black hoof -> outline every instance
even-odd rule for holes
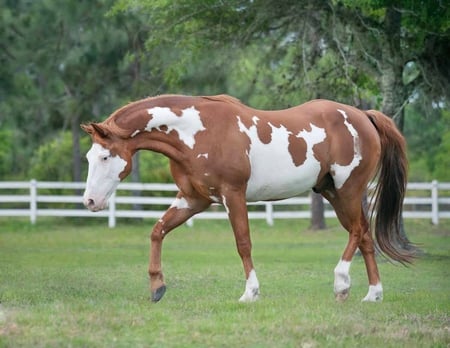
[[[151,301],[155,303],[161,300],[161,299],[164,295],[166,291],[166,286],[164,285],[163,285],[157,289],[158,290],[152,292],[151,299]]]

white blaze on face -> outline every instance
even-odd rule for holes
[[[193,106],[183,110],[181,116],[178,116],[167,107],[155,107],[147,110],[148,114],[152,116],[145,129],[147,131],[151,131],[152,127],[161,131],[161,127],[167,127],[166,133],[168,134],[173,130],[177,131],[180,140],[186,144],[189,148],[193,149],[195,142],[195,136],[197,132],[205,130],[198,111]]]
[[[248,183],[247,192],[247,200],[252,201],[276,199],[280,199],[294,196],[308,190],[314,186],[321,169],[320,163],[315,157],[313,151],[313,146],[324,141],[326,137],[325,130],[310,123],[311,131],[305,129],[296,135],[297,138],[302,138],[306,144],[306,159],[303,164],[296,166],[289,151],[289,136],[293,134],[282,125],[278,128],[269,123],[271,130],[271,140],[268,144],[264,144],[259,138],[257,132],[257,125],[260,121],[257,117],[253,117],[253,125],[248,128],[243,124],[238,115],[238,122],[239,130],[250,138],[250,149],[248,154],[251,166],[251,175]]]
[[[91,211],[98,211],[106,208],[108,200],[111,195],[115,190],[120,181],[120,173],[125,169],[127,162],[117,155],[116,156],[112,156],[109,150],[97,143],[94,143],[86,156],[89,163],[88,174],[85,193],[84,194],[84,203]]]
[[[336,188],[339,189],[344,185],[346,181],[350,176],[352,172],[360,163],[362,158],[361,154],[359,141],[359,137],[358,133],[351,123],[348,122],[348,117],[345,111],[338,109],[337,111],[341,113],[344,118],[344,123],[353,138],[354,148],[354,155],[352,160],[350,164],[346,165],[340,165],[336,163],[331,165],[331,170],[334,182]]]

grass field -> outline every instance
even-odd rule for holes
[[[423,256],[412,268],[406,268],[378,260],[384,288],[384,301],[380,303],[360,303],[367,291],[367,280],[362,258],[356,256],[351,268],[352,288],[350,297],[345,304],[335,303],[333,292],[333,270],[347,241],[347,235],[333,219],[328,221],[329,229],[321,232],[307,231],[307,221],[277,221],[273,228],[262,222],[252,222],[253,252],[262,291],[260,302],[242,305],[237,301],[244,289],[243,271],[228,223],[224,221],[197,221],[193,228],[183,226],[168,236],[164,244],[163,263],[168,290],[161,302],[154,304],[149,302],[147,269],[149,232],[152,222],[119,223],[117,228],[109,229],[102,223],[67,220],[41,220],[33,227],[25,220],[0,219],[0,347],[381,347],[448,347],[450,342],[450,223],[446,220],[440,227],[432,227],[428,221],[405,221],[410,239],[422,244]]]

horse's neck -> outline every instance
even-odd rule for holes
[[[188,107],[182,110],[180,115],[175,114],[170,108],[164,107],[155,107],[144,110],[152,116],[149,120],[136,126],[136,131],[131,134],[130,139],[131,144],[138,150],[144,149],[159,152],[169,157],[174,160],[179,161],[183,158],[183,153],[194,147],[195,143],[195,135],[205,129],[198,110],[194,107]]]
[[[161,131],[155,130],[150,131],[145,131],[136,136],[129,139],[129,144],[131,144],[131,148],[132,152],[143,150],[147,150],[160,153],[164,155],[169,158],[178,162],[183,160],[184,156],[183,146],[180,140],[177,139],[176,135],[172,134],[167,134]]]

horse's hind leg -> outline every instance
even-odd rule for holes
[[[364,226],[364,233],[360,243],[359,248],[364,259],[366,267],[368,277],[369,281],[369,291],[362,301],[366,301],[375,302],[382,301],[383,297],[383,291],[382,286],[379,275],[377,264],[375,258],[375,254],[374,243],[369,228],[370,228],[366,218],[363,214],[362,217],[362,226]]]
[[[343,197],[342,192],[335,191],[333,192],[329,191],[322,194],[331,202],[342,225],[349,233],[349,240],[340,260],[334,270],[335,277],[334,284],[334,288],[335,296],[337,301],[345,301],[349,294],[351,283],[349,272],[353,256],[358,247],[363,255],[369,280],[369,294],[362,300],[367,301],[378,301],[382,299],[382,289],[375,257],[373,242],[369,229],[369,225],[363,211],[361,201],[357,199],[359,195]]]

